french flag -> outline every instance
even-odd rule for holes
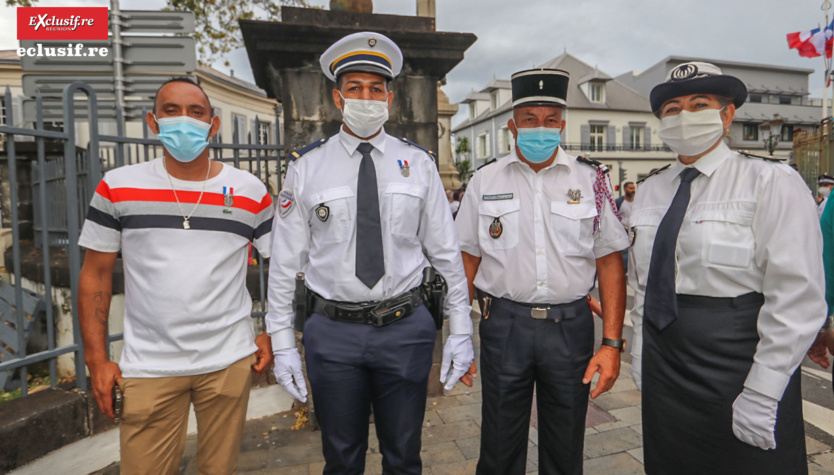
[[[823,29],[818,28],[808,31],[787,34],[787,39],[789,48],[798,50],[800,56],[810,58],[824,55],[828,58],[832,58],[832,50],[834,50],[834,19],[832,22]]]

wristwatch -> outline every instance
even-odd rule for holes
[[[602,338],[601,345],[609,346],[618,349],[621,353],[625,351],[626,345],[626,339],[618,340],[606,338]]]

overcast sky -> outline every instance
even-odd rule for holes
[[[513,72],[543,63],[566,50],[581,60],[613,76],[632,70],[644,70],[669,55],[679,55],[807,68],[818,71],[811,76],[810,90],[813,97],[822,97],[823,58],[800,58],[795,50],[787,49],[786,34],[814,28],[825,22],[820,0],[584,0],[570,2],[550,0],[437,0],[437,31],[472,32],[479,40],[465,53],[465,58],[448,76],[444,90],[453,102],[461,101],[471,90],[478,90],[494,77],[508,79]],[[0,49],[17,48],[15,9],[1,5],[0,10]],[[416,11],[416,0],[374,0],[375,13],[413,15]],[[253,81],[246,53],[241,49],[230,56],[231,68],[215,65],[220,70],[234,69],[235,76]],[[40,0],[38,6],[108,6],[108,0]],[[122,9],[157,9],[165,6],[165,0],[122,0]],[[330,0],[310,0],[311,5],[328,7]],[[455,119],[459,121],[466,111],[465,105]]]

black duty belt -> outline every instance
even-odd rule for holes
[[[692,307],[721,308],[735,308],[764,303],[764,298],[763,294],[755,292],[752,292],[735,297],[714,297],[684,294],[676,294],[678,305]]]
[[[424,304],[419,286],[412,289],[390,299],[378,302],[364,302],[356,303],[328,300],[314,293],[312,307],[314,313],[322,314],[335,321],[369,324],[378,327],[385,326],[409,315],[417,308]]]
[[[528,315],[535,319],[542,319],[553,320],[557,322],[574,318],[581,315],[585,315],[589,308],[589,305],[586,297],[584,297],[572,302],[560,304],[549,304],[527,303],[516,302],[505,298],[493,298],[491,300],[491,305],[511,312],[520,315]]]

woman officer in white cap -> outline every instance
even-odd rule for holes
[[[676,164],[645,181],[636,197],[630,222],[633,241],[629,278],[638,295],[631,316],[638,337],[642,326],[642,343],[635,341],[633,372],[638,385],[642,379],[645,472],[652,474],[709,473],[807,473],[798,366],[825,319],[821,237],[812,199],[799,175],[787,166],[756,157],[735,153],[724,143],[737,108],[743,104],[748,93],[742,82],[708,63],[692,62],[675,67],[650,93],[651,109],[662,120],[658,135],[678,156]]]

